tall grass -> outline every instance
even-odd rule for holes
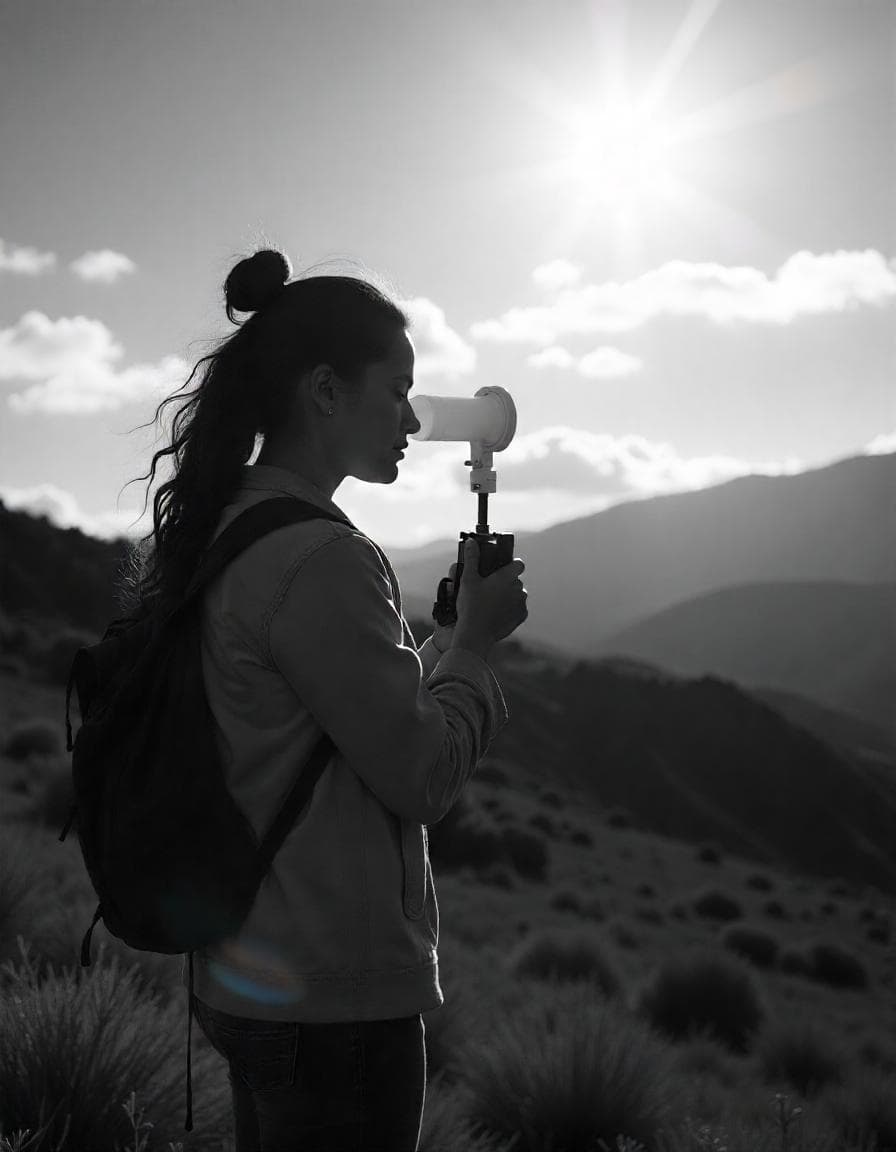
[[[29,1152],[49,1152],[58,1148],[85,1150],[123,1148],[135,1132],[125,1107],[134,1092],[152,1126],[143,1145],[148,1151],[163,1147],[167,1141],[183,1138],[185,1109],[185,1006],[161,1006],[156,996],[142,985],[137,969],[121,972],[116,956],[107,964],[102,952],[89,970],[64,970],[60,976],[52,967],[42,980],[28,947],[21,943],[21,964],[4,964],[4,984],[0,1004],[0,1130],[8,1134],[23,1130],[43,1133],[38,1143],[29,1145]],[[208,1051],[194,1052],[195,1125],[190,1147],[202,1147],[202,1133],[223,1130],[229,1122],[229,1094]]]
[[[475,1135],[505,1138],[516,1136],[515,1152],[560,1152],[565,1149],[596,1149],[600,1140],[615,1149],[618,1136],[650,1145],[662,1123],[670,1121],[675,1099],[674,1079],[667,1049],[646,1026],[615,1001],[606,1000],[592,984],[557,985],[541,996],[536,991],[512,1013],[491,1021],[487,1038],[471,1040],[464,1048],[462,1064],[468,1095],[468,1111]]]

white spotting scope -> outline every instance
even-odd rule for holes
[[[467,536],[475,536],[479,547],[479,574],[484,577],[513,560],[514,535],[490,532],[488,521],[488,495],[497,491],[497,476],[492,467],[494,452],[503,450],[511,443],[516,430],[517,415],[513,399],[505,389],[497,386],[479,388],[472,399],[422,395],[411,399],[411,406],[421,428],[410,436],[416,440],[469,441],[471,456],[464,464],[471,467],[470,491],[478,495],[478,518],[475,533],[460,532],[456,573],[452,595],[447,594],[448,577],[441,579],[432,615],[441,626],[457,623],[456,598],[463,570],[464,544]]]
[[[418,440],[470,441],[471,459],[464,463],[472,468],[470,483],[471,491],[482,494],[496,493],[496,474],[492,469],[492,453],[507,448],[515,434],[517,418],[514,401],[507,390],[498,386],[486,386],[478,390],[473,398],[459,398],[423,395],[411,398],[411,406],[421,426],[411,437]]]

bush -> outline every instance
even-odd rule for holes
[[[701,917],[727,921],[741,918],[744,910],[738,901],[723,891],[712,889],[699,894],[693,901],[693,907],[696,913]]]
[[[56,723],[47,719],[40,718],[25,721],[13,726],[3,748],[3,755],[15,760],[25,760],[34,755],[46,756],[61,755],[65,749],[65,745],[62,728]]]
[[[518,828],[507,827],[502,830],[502,842],[517,873],[527,879],[543,882],[547,879],[549,860],[549,854],[547,846],[541,837]]]
[[[865,988],[869,981],[867,969],[862,962],[847,950],[834,943],[818,942],[811,945],[808,950],[811,977],[815,980],[839,988]]]
[[[580,894],[574,891],[566,889],[556,891],[550,902],[551,907],[559,911],[570,911],[580,914],[584,911]]]
[[[575,845],[585,847],[594,847],[594,838],[587,829],[582,828],[572,829],[570,836],[570,842]]]
[[[766,1082],[776,1084],[783,1080],[796,1089],[805,1097],[813,1095],[829,1085],[842,1082],[842,1069],[850,1063],[850,1056],[833,1037],[810,1017],[806,1016],[798,1019],[776,1020],[766,1026],[758,1038],[755,1050]]]
[[[463,793],[442,820],[427,828],[430,856],[434,867],[447,871],[458,871],[465,867],[484,868],[492,864],[506,863],[507,856],[502,835],[492,818],[474,805],[467,793]]]
[[[708,843],[699,847],[697,853],[697,859],[702,862],[715,865],[720,863],[722,858],[721,850],[716,844]]]
[[[61,832],[69,817],[72,805],[75,800],[71,769],[70,765],[64,760],[60,758],[48,773],[42,783],[32,812],[39,822],[52,829]]]
[[[548,806],[558,809],[562,808],[564,804],[562,797],[555,790],[548,789],[541,792],[539,798],[542,803]]]
[[[550,836],[555,837],[557,832],[554,822],[551,817],[544,813],[535,813],[529,818],[528,822],[530,826]]]
[[[807,955],[801,950],[794,948],[788,948],[782,952],[779,965],[781,972],[786,974],[807,977],[811,975],[812,965]]]
[[[761,1024],[764,1014],[758,990],[751,972],[738,963],[713,953],[696,951],[662,963],[639,997],[639,1008],[652,1024],[675,1039],[689,1039],[696,1035],[706,1034],[738,1052],[747,1051],[752,1036]]]
[[[514,1152],[539,1152],[544,1149],[586,1149],[631,1147],[634,1141],[652,1147],[660,1125],[668,1122],[675,1104],[675,1089],[667,1055],[653,1034],[615,1002],[602,1000],[595,990],[581,985],[557,990],[549,1004],[534,996],[489,1026],[487,1038],[469,1042],[463,1053],[463,1066],[469,1092],[468,1111],[476,1133],[486,1136],[513,1137]],[[630,1142],[616,1141],[623,1134]]]
[[[541,932],[518,943],[508,957],[507,966],[517,978],[530,977],[543,981],[596,983],[605,996],[613,996],[619,993],[621,986],[620,978],[604,954],[600,939],[586,928]]]
[[[613,808],[606,814],[606,822],[609,827],[623,829],[632,827],[632,819],[630,813],[624,809],[620,808]]]
[[[98,960],[87,974],[76,978],[72,969],[40,980],[25,948],[21,967],[4,965],[10,988],[0,999],[0,1121],[8,1132],[27,1128],[33,1130],[48,1122],[47,1147],[90,1149],[121,1147],[134,1130],[123,1108],[133,1090],[153,1124],[148,1148],[159,1148],[182,1133],[184,1116],[183,1003],[164,1009],[140,984],[134,970],[121,974],[115,958],[109,966]],[[195,1136],[222,1128],[229,1123],[230,1100],[226,1078],[209,1074],[219,1060],[207,1049],[194,1053]]]
[[[774,890],[774,884],[768,877],[762,874],[751,874],[746,881],[747,886],[757,891],[764,892],[768,892]]]
[[[790,914],[781,902],[777,900],[770,900],[764,904],[764,912],[769,918],[780,919],[791,919]]]
[[[779,941],[769,933],[760,928],[744,925],[730,925],[722,934],[721,941],[724,947],[739,954],[758,967],[765,968],[772,967],[776,962],[780,948]]]
[[[896,1147],[896,1096],[892,1079],[881,1074],[865,1074],[827,1096],[826,1103],[839,1131],[844,1145],[867,1147],[872,1141],[877,1140],[872,1146],[879,1152],[892,1152]]]

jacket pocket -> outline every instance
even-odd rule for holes
[[[428,855],[428,839],[425,825],[408,820],[401,819],[401,842],[404,872],[403,905],[405,915],[411,920],[420,920],[425,912],[426,894],[426,863]]]

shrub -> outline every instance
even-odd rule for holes
[[[802,976],[810,976],[812,969],[812,963],[804,952],[795,948],[788,948],[782,952],[779,964],[781,972],[791,975]]]
[[[42,824],[56,831],[61,831],[68,819],[75,799],[70,765],[64,760],[60,758],[52,767],[41,784],[32,812],[34,817]]]
[[[506,853],[502,835],[492,818],[476,807],[467,794],[463,793],[442,820],[428,827],[429,850],[433,866],[446,871],[459,871],[465,867],[484,868],[493,863],[506,863]]]
[[[630,814],[625,809],[619,808],[614,808],[609,810],[606,816],[606,821],[607,825],[613,828],[623,829],[632,827],[632,819]]]
[[[472,1041],[465,1047],[462,1060],[469,1091],[468,1111],[477,1134],[513,1138],[514,1152],[539,1152],[544,1149],[598,1149],[602,1143],[608,1148],[652,1146],[657,1133],[676,1105],[674,1083],[667,1054],[647,1028],[615,1002],[602,1000],[593,988],[578,986],[558,990],[548,1004],[535,996],[490,1025],[487,1039]]]
[[[121,1147],[134,1130],[122,1106],[134,1090],[153,1124],[151,1148],[158,1148],[184,1130],[183,1003],[165,1009],[140,985],[134,970],[121,974],[115,959],[107,967],[100,958],[87,973],[77,979],[72,969],[40,980],[25,947],[22,966],[4,965],[10,989],[0,1000],[0,1115],[7,1130],[34,1129],[49,1122],[48,1146],[84,1149]],[[230,1101],[226,1078],[210,1074],[218,1060],[207,1048],[194,1053],[195,1136],[228,1124]]]
[[[503,786],[509,783],[509,778],[507,772],[502,768],[493,762],[486,761],[478,765],[476,769],[474,778],[475,780],[499,786]]]
[[[693,902],[694,911],[702,917],[727,921],[742,918],[743,910],[739,902],[728,894],[720,890],[710,889],[698,895]]]
[[[721,941],[724,947],[739,954],[758,967],[766,968],[775,965],[780,948],[779,941],[769,933],[760,928],[746,925],[730,925],[722,934]]]
[[[552,908],[561,911],[570,911],[581,914],[583,910],[582,902],[579,893],[568,889],[557,890],[550,902]]]
[[[549,862],[549,854],[547,846],[542,838],[519,828],[507,827],[502,830],[502,842],[516,871],[524,878],[541,882],[546,882]]]
[[[656,895],[656,891],[653,886],[647,883],[642,883],[637,886],[636,893],[637,895],[645,898],[654,898]]]
[[[575,845],[586,847],[593,847],[594,843],[594,839],[590,832],[583,828],[572,829],[570,837],[570,842]]]
[[[528,820],[529,825],[541,831],[550,836],[556,836],[557,832],[554,822],[551,817],[544,813],[535,813]]]
[[[790,919],[790,914],[781,902],[777,900],[769,900],[764,906],[764,912],[769,918],[780,919]]]
[[[844,1144],[866,1147],[870,1144],[879,1152],[892,1152],[896,1147],[896,1094],[893,1089],[893,1080],[883,1075],[865,1073],[860,1077],[829,1094],[826,1098],[827,1107],[837,1126]]]
[[[713,953],[696,951],[662,963],[640,995],[638,1006],[652,1024],[675,1039],[691,1038],[695,1035],[706,1034],[738,1052],[747,1051],[752,1036],[761,1024],[764,1014],[758,990],[751,972],[739,963]]]
[[[531,977],[543,981],[596,983],[606,997],[616,995],[621,989],[620,978],[604,954],[600,939],[586,928],[537,933],[518,943],[507,959],[508,968],[518,977]]]
[[[702,862],[715,865],[720,863],[722,858],[721,850],[716,844],[708,843],[699,847],[697,853],[697,859]]]
[[[847,950],[834,943],[818,942],[811,945],[808,950],[808,957],[810,965],[810,974],[814,980],[839,988],[865,988],[869,981],[867,969],[862,962]]]
[[[868,926],[866,930],[866,937],[869,941],[886,945],[890,942],[891,935],[891,931],[889,922],[878,922]]]
[[[481,882],[490,886],[497,887],[506,890],[512,890],[514,886],[514,881],[512,876],[507,868],[501,865],[492,863],[477,873],[478,877]]]
[[[758,1037],[755,1049],[762,1072],[767,1082],[779,1083],[782,1079],[806,1097],[816,1094],[828,1085],[842,1082],[842,1069],[848,1065],[850,1056],[833,1037],[809,1016],[771,1021]]]
[[[764,892],[768,892],[774,890],[774,885],[771,879],[764,875],[759,873],[748,876],[746,882],[747,886],[757,891]]]
[[[539,800],[546,805],[558,809],[563,807],[564,803],[562,798],[555,790],[547,789],[540,793]]]
[[[33,755],[61,755],[65,748],[62,730],[58,724],[48,719],[41,718],[24,721],[13,726],[3,748],[3,754],[14,760],[24,760]]]

